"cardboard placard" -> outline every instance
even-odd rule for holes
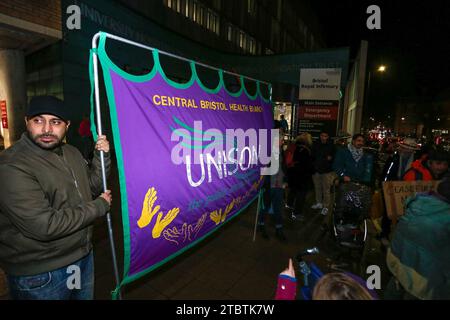
[[[388,181],[383,183],[383,190],[387,213],[388,217],[392,220],[396,221],[398,218],[404,214],[404,204],[406,199],[416,193],[421,192],[427,192],[435,190],[439,181]]]

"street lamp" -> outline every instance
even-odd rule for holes
[[[366,112],[368,111],[369,107],[370,91],[370,87],[371,77],[372,71],[369,71],[368,74],[367,87],[367,91],[365,94],[365,106]],[[376,71],[380,73],[384,73],[386,71],[387,67],[384,65],[379,65]]]

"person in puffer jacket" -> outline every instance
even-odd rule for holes
[[[436,192],[426,193],[419,193],[407,200],[406,205],[406,213],[400,219],[395,231],[391,246],[387,254],[387,265],[393,275],[386,291],[385,299],[415,299],[450,299],[450,177],[448,174],[438,186]]]

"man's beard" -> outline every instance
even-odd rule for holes
[[[47,150],[52,150],[58,147],[62,144],[62,140],[64,139],[65,135],[65,134],[60,138],[57,136],[53,134],[38,134],[33,136],[29,131],[28,135],[33,142],[34,143],[41,148]],[[42,141],[42,138],[52,138],[52,140],[48,142],[44,141]]]

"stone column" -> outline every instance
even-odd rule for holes
[[[26,77],[24,52],[20,50],[4,50],[0,49],[0,100],[6,100],[8,123],[8,129],[3,130],[5,142],[5,148],[7,148],[20,138],[21,134],[25,131],[25,124],[24,119],[27,106]]]

